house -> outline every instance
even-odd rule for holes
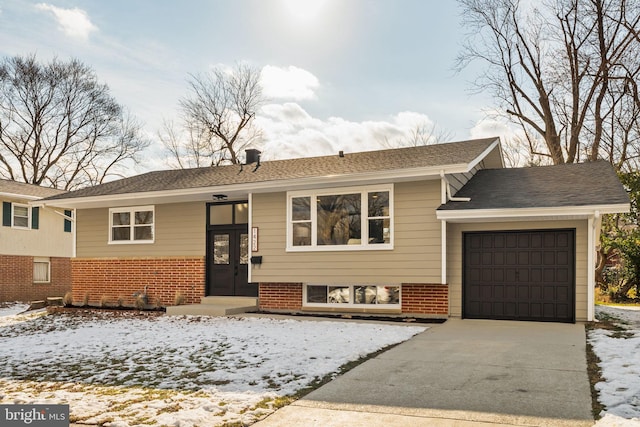
[[[217,167],[153,172],[44,199],[41,207],[77,210],[77,257],[72,260],[74,300],[120,300],[129,305],[133,294],[144,293],[154,305],[171,306],[177,294],[190,304],[205,296],[255,296],[262,310],[274,312],[311,312],[364,313],[409,316],[482,318],[573,322],[593,319],[595,250],[603,214],[629,211],[629,200],[612,167],[605,162],[511,169],[504,168],[499,139],[491,138],[426,146],[260,162],[258,150],[247,150],[248,164]]]
[[[2,227],[0,227],[0,302],[43,300],[47,297],[61,297],[71,289],[71,260],[74,242],[72,228],[71,211],[62,209],[51,209],[31,206],[32,202],[51,196],[63,194],[65,191],[0,179],[0,200],[2,204]]]

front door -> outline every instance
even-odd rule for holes
[[[247,225],[231,226],[213,227],[208,233],[208,278],[207,295],[218,296],[257,296],[257,285],[248,283],[248,266],[249,260],[248,247],[249,243]]]

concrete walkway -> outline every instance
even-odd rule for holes
[[[356,427],[423,426],[592,426],[590,389],[586,369],[584,325],[451,319],[368,361],[254,425],[258,427],[305,426],[331,427],[344,426]]]

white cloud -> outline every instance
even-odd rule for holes
[[[315,98],[315,91],[319,86],[319,82],[318,78],[308,71],[294,66],[290,66],[285,68],[268,65],[261,70],[261,81],[263,89],[263,93],[267,98],[276,99],[302,100]]]
[[[91,21],[85,11],[77,8],[69,9],[58,8],[58,7],[44,3],[40,3],[35,6],[41,10],[52,13],[57,21],[60,28],[67,36],[83,40],[87,40],[91,32],[99,30]]]
[[[417,125],[434,125],[427,115],[413,112],[402,112],[389,117],[388,120],[356,122],[337,117],[331,117],[325,120],[314,118],[297,103],[285,103],[283,104],[271,104],[264,106],[256,119],[256,124],[263,132],[263,158],[267,160],[336,154],[341,150],[348,152],[356,152],[388,148],[402,145],[402,141],[410,138]]]

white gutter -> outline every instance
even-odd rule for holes
[[[42,196],[35,196],[20,194],[10,193],[4,192],[0,192],[0,197],[6,197],[14,199],[19,199],[26,200],[30,201],[39,200],[43,198]]]
[[[588,262],[587,303],[587,321],[595,321],[595,288],[596,284],[595,271],[597,256],[596,252],[599,245],[599,239],[602,217],[599,211],[595,211],[593,216],[589,217],[588,224]]]
[[[561,217],[572,216],[582,216],[587,217],[593,215],[596,210],[601,214],[610,213],[624,213],[630,211],[630,203],[622,204],[596,205],[558,207],[513,208],[489,209],[472,209],[450,210],[436,210],[437,219],[449,221],[486,219],[515,218],[530,217],[534,216],[543,217],[550,217],[557,216]]]
[[[248,266],[248,283],[252,283],[252,273],[253,265],[251,262],[251,258],[253,253],[252,249],[253,245],[253,235],[252,231],[253,219],[253,193],[249,193],[248,196],[248,255],[249,259]]]

